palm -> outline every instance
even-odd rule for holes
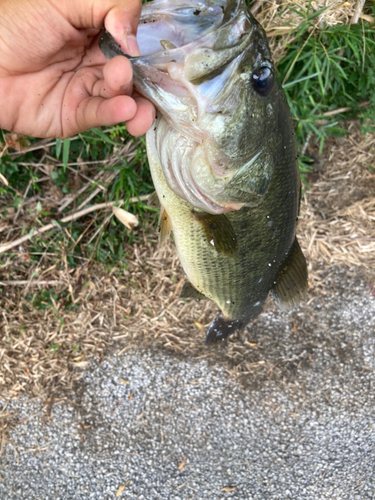
[[[41,12],[39,6],[35,8],[27,2],[28,12],[24,14],[24,20],[17,20],[17,25],[6,26],[0,38],[1,61],[0,70],[0,98],[3,102],[1,124],[6,129],[39,137],[67,137],[81,131],[101,125],[110,125],[123,121],[128,121],[128,130],[135,135],[143,134],[151,124],[153,113],[151,105],[139,97],[134,100],[130,96],[132,89],[132,74],[130,65],[127,59],[120,57],[107,63],[98,48],[96,37],[98,29],[76,29],[56,10],[49,7],[48,16]],[[30,30],[30,18],[35,26],[36,30]],[[7,26],[12,32],[12,36],[7,36]]]

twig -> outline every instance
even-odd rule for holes
[[[21,280],[17,281],[0,281],[0,286],[23,286],[27,285],[32,286],[42,286],[49,285],[54,286],[62,284],[65,284],[65,282],[60,280],[48,280],[34,281],[30,283],[29,282],[28,280]]]
[[[326,116],[326,117],[330,116],[334,116],[345,112],[351,111],[354,109],[351,107],[342,107],[344,108],[339,108],[335,110],[329,111],[322,114],[322,116]],[[316,124],[323,125],[330,122],[327,120],[317,120]],[[369,105],[370,101],[365,101],[358,106],[361,108],[363,108]]]
[[[96,204],[83,210],[76,212],[57,221],[59,223],[66,223],[77,219],[97,210],[107,209],[117,205],[119,206],[125,203],[125,200],[120,200],[117,202],[112,202]],[[36,230],[35,231],[6,244],[0,245],[0,254],[5,252],[33,238],[53,229],[59,228],[55,224],[51,223]],[[148,199],[149,195],[144,195],[139,197],[134,197],[129,200],[130,203],[135,203],[139,201],[144,201]]]
[[[312,131],[310,131],[307,136],[306,139],[306,140],[301,152],[302,155],[305,155],[307,149],[312,136]]]
[[[343,113],[349,111],[350,111],[354,108],[350,107],[342,107],[344,108],[339,108],[335,110],[330,111],[323,113],[323,116],[332,116]],[[366,101],[359,104],[360,109],[361,108],[367,107],[370,103],[370,101]]]
[[[254,16],[256,15],[264,0],[258,0],[254,2],[250,9],[252,15]]]
[[[133,142],[129,141],[111,160],[109,163],[108,168],[115,166],[118,161],[118,157],[124,157],[128,160],[133,159],[136,153],[135,150],[135,146]],[[101,186],[100,188],[96,188],[90,195],[87,199],[85,199],[77,209],[78,210],[82,209],[86,205],[98,194],[103,187]],[[103,179],[103,181],[110,182],[116,177],[119,171],[115,170],[114,172],[108,173],[107,179]]]
[[[354,13],[350,21],[350,25],[355,24],[357,24],[362,11],[366,0],[357,0],[357,3],[355,8]]]
[[[32,181],[29,181],[28,185],[23,196],[23,200],[18,209],[15,215],[13,220],[13,224],[15,224],[20,213],[22,208],[23,208],[25,197],[26,199],[29,190],[31,186]]]
[[[58,210],[60,213],[71,203],[84,192],[91,186],[92,183],[97,184],[100,178],[103,174],[104,173],[101,169],[93,179],[92,179],[78,190],[77,190],[75,194],[71,194],[65,197],[57,203],[60,205],[60,206]]]
[[[109,159],[105,159],[105,160],[82,161],[78,162],[70,162],[65,166],[76,166],[81,165],[84,163],[86,165],[91,165],[89,164],[95,165],[108,163],[110,161]],[[34,166],[44,167],[46,163],[36,162],[17,162],[18,165],[25,166],[29,166],[36,167]],[[63,167],[66,165],[63,163],[56,163],[56,158],[54,158],[49,155],[48,154],[48,159],[52,159],[54,162],[54,166],[59,167]]]
[[[51,141],[53,142],[48,142],[49,139],[41,139],[43,140],[39,141],[28,148],[25,149],[19,152],[9,153],[9,156],[13,158],[17,158],[26,154],[26,153],[49,147],[56,145],[56,140]],[[75,136],[70,138],[71,141],[78,139],[80,137],[77,135]]]
[[[101,233],[113,216],[113,213],[111,213],[104,221],[100,226],[95,232],[93,236],[91,237],[87,243],[87,245],[91,245],[90,244],[95,238],[99,233]]]
[[[77,209],[78,210],[82,209],[85,206],[100,192],[104,190],[104,191],[108,190],[103,186],[99,185],[100,186],[93,190],[91,194],[81,203]],[[108,183],[112,181],[117,176],[118,172],[119,171],[115,171],[108,174],[106,178],[101,181],[104,182],[104,181]]]
[[[76,170],[71,167],[67,165],[67,168],[74,173],[79,175],[88,182],[96,186],[105,192],[106,190],[106,188],[98,184],[92,179],[91,179],[85,175],[81,172],[77,170]]]

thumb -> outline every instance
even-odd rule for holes
[[[134,56],[139,54],[139,49],[136,40],[136,34],[142,6],[141,0],[50,0],[70,24],[77,29],[93,28],[98,29],[106,28],[112,35],[125,53]]]
[[[142,5],[140,0],[127,0],[125,6],[117,6],[109,11],[105,18],[105,27],[112,35],[125,53],[134,56],[140,55],[138,44],[136,38],[137,29]]]

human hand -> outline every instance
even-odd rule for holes
[[[135,36],[141,8],[141,0],[32,0],[0,0],[0,127],[17,133],[39,137],[56,137],[65,138],[94,127],[109,126],[125,121],[130,135],[142,135],[150,127],[155,115],[154,107],[145,99],[133,93],[131,64],[124,56],[117,57],[107,62],[98,47],[97,36],[104,26],[114,37],[125,52],[135,56],[139,54]]]

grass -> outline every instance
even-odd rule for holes
[[[325,139],[329,136],[345,133],[340,123],[346,118],[360,117],[364,132],[375,132],[375,30],[367,24],[341,25],[317,28],[314,21],[319,13],[325,9],[311,13],[308,7],[305,11],[297,11],[303,20],[300,25],[292,33],[292,42],[285,45],[286,54],[278,63],[278,68],[293,116],[296,122],[297,141],[301,147],[308,136],[313,134],[319,142],[319,154],[322,151]],[[372,7],[373,14],[375,14],[375,7]]]
[[[128,135],[124,124],[109,128],[95,129],[66,140],[53,140],[44,142],[3,132],[3,154],[0,159],[0,173],[9,181],[9,187],[0,183],[0,231],[2,218],[7,228],[0,232],[1,239],[11,240],[52,222],[55,228],[45,234],[31,239],[21,250],[28,260],[25,265],[38,274],[38,266],[43,262],[58,262],[57,266],[77,267],[95,258],[110,268],[127,269],[127,257],[123,245],[137,239],[137,233],[128,231],[106,211],[98,211],[67,223],[62,223],[61,219],[80,207],[107,202],[123,202],[122,207],[139,216],[142,222],[153,224],[154,214],[146,209],[140,197],[153,191],[143,139],[134,139]],[[274,33],[271,44],[282,46],[277,52],[276,63],[288,100],[295,123],[298,146],[301,153],[299,160],[302,178],[310,171],[309,158],[303,154],[308,141],[316,141],[321,153],[326,137],[345,134],[344,119],[356,117],[360,119],[364,131],[375,131],[375,44],[374,29],[365,21],[355,25],[342,24],[327,26],[319,20],[325,9],[313,12],[311,2],[294,2],[276,11],[275,18],[288,14],[291,20],[287,35]],[[18,248],[0,256],[0,264],[19,255]],[[366,8],[367,15],[375,16],[375,6]],[[61,200],[68,201],[71,196],[73,200],[61,211]],[[48,298],[39,303],[50,303]]]

